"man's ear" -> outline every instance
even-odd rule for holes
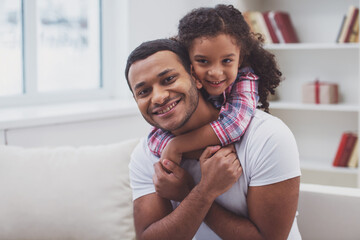
[[[194,70],[193,65],[191,65],[191,75],[195,82],[197,88],[200,89],[204,86],[202,84],[196,75],[196,74]]]
[[[196,87],[199,89],[201,89],[203,86],[201,82],[199,80],[195,79]]]

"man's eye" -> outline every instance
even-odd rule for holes
[[[144,96],[149,93],[149,90],[147,89],[142,89],[144,90],[140,90],[137,95],[140,97]]]
[[[164,83],[168,83],[172,82],[175,78],[175,76],[170,76],[164,79]]]

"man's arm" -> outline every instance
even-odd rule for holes
[[[199,187],[195,187],[179,206],[173,212],[170,201],[160,197],[159,195],[155,193],[144,196],[134,201],[134,215],[136,234],[138,239],[180,239],[178,240],[192,239],[199,227],[210,207],[213,200],[207,196],[205,191]]]
[[[237,216],[233,213],[214,203],[211,208],[205,219],[205,223],[223,239],[287,239],[289,233],[293,223],[297,207],[299,190],[300,176],[277,183],[264,186],[253,187],[249,187],[247,201],[248,205],[249,219],[239,216]],[[228,224],[223,224],[225,222]]]
[[[241,174],[241,168],[236,155],[231,148],[224,148],[217,151],[220,147],[209,147],[204,152],[200,158],[200,162],[202,178],[199,184],[195,186],[177,208],[173,211],[169,200],[166,200],[155,193],[146,195],[135,200],[134,203],[134,217],[136,234],[139,239],[192,239],[205,217],[215,198],[230,188],[236,181]],[[212,156],[215,151],[216,153]]]
[[[253,240],[260,239],[286,239],[290,231],[295,215],[298,201],[299,185],[299,176],[291,179],[269,185],[253,187],[249,187],[247,199],[248,206],[249,218],[237,215],[224,208],[214,201],[204,221],[215,233],[223,239],[249,239]],[[171,163],[166,167],[172,172],[169,173],[160,168],[155,172],[158,177],[155,185],[158,194],[165,198],[172,199],[179,199],[183,198],[184,192],[183,190],[191,187],[183,176],[187,174],[183,168]]]

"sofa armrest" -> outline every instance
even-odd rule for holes
[[[360,189],[328,186],[302,183],[300,187],[299,205],[298,209],[299,213],[298,220],[299,229],[303,239],[355,239],[359,239],[360,233],[360,229],[359,225],[360,221]]]

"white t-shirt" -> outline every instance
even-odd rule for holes
[[[248,128],[240,141],[234,144],[243,169],[243,173],[237,182],[226,192],[217,198],[216,202],[236,214],[246,217],[248,217],[247,204],[246,199],[249,186],[259,186],[268,185],[288,179],[296,177],[301,175],[299,163],[299,156],[297,146],[293,135],[289,129],[281,120],[262,111],[257,110]],[[144,137],[133,152],[129,166],[130,170],[130,180],[133,193],[133,200],[150,193],[154,193],[155,190],[152,179],[154,172],[153,164],[160,159],[151,154],[148,148],[146,139]],[[197,160],[186,160],[180,165],[192,175],[196,183],[200,182],[201,175],[200,166]],[[197,240],[208,239],[220,239],[206,224],[202,223],[196,235]],[[297,227],[296,216],[288,239],[302,239]],[[175,208],[179,203],[172,202]]]

